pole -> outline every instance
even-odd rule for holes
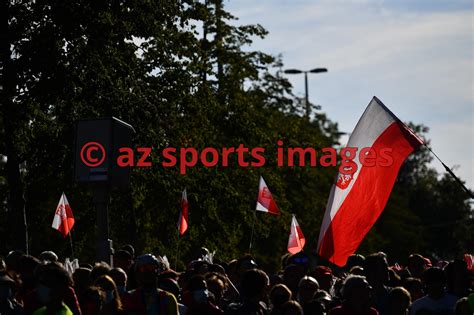
[[[74,251],[73,246],[72,235],[72,231],[69,231],[69,237],[71,249],[71,258],[74,259]]]
[[[98,229],[97,234],[98,238],[97,249],[97,257],[98,261],[103,261],[112,264],[112,245],[111,240],[109,240],[108,210],[109,194],[109,189],[108,182],[103,183],[96,183],[94,189],[94,193],[93,202],[96,209],[97,219],[97,227]]]
[[[462,182],[452,171],[434,152],[424,141],[422,141],[420,137],[413,132],[412,132],[423,144],[436,158],[443,166],[450,176],[452,176],[455,180],[468,195],[471,199],[474,199],[474,195],[473,192],[468,189]],[[399,120],[408,131],[412,131],[411,130],[403,121]]]
[[[308,92],[308,84],[307,71],[304,72],[305,82],[305,101],[306,111],[306,115],[309,119],[310,115],[310,108]]]
[[[174,270],[177,271],[177,265],[179,254],[179,249],[180,235],[180,231],[178,227],[177,245],[176,249],[175,266]]]
[[[254,218],[252,226],[250,242],[249,247],[249,254],[251,254],[252,244],[254,231],[256,219],[256,209],[254,212]]]
[[[26,254],[29,255],[29,244],[28,227],[26,211],[26,201],[24,195],[24,191],[23,194],[23,217],[25,229],[25,246]]]
[[[442,165],[445,169],[455,180],[463,189],[469,196],[472,199],[474,199],[474,195],[473,192],[468,189],[462,182],[452,171],[432,150],[429,146],[424,143],[425,147],[429,148],[428,149],[436,158]]]

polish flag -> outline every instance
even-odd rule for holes
[[[305,238],[299,225],[294,214],[293,213],[292,218],[289,240],[288,241],[288,247],[287,245],[288,250],[291,254],[295,254],[303,250],[305,243]]]
[[[67,236],[73,227],[75,222],[72,212],[72,210],[66,197],[63,192],[55,212],[55,215],[53,220],[52,227],[57,230],[65,237]]]
[[[358,152],[365,147],[371,147],[378,155],[381,149],[392,149],[393,163],[389,166],[362,166],[358,156],[353,160],[357,165],[357,170],[351,175],[338,174],[337,180],[331,190],[320,232],[318,243],[318,254],[339,266],[344,266],[349,256],[354,253],[383,210],[391,192],[401,165],[410,153],[424,143],[407,127],[378,99],[374,97],[361,117],[349,139],[347,146],[358,148]]]
[[[467,265],[467,269],[471,271],[474,271],[474,255],[466,253],[465,255],[464,253],[464,259]]]
[[[268,189],[267,185],[264,180],[263,177],[260,177],[259,188],[256,210],[266,212],[273,215],[280,215],[279,209],[278,208],[269,189]]]
[[[178,227],[180,235],[183,235],[188,228],[188,203],[186,189],[182,192],[181,207],[181,209],[179,218]]]

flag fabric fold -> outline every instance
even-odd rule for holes
[[[474,255],[467,253],[465,254],[464,255],[464,259],[467,265],[467,269],[471,271],[474,271]]]
[[[294,214],[293,213],[291,223],[290,232],[287,249],[291,254],[295,254],[303,250],[303,249],[305,245],[305,238],[299,225]]]
[[[182,235],[185,233],[188,228],[188,221],[189,223],[188,214],[188,204],[186,188],[182,193],[181,204],[181,208],[179,218],[178,226],[179,234]]]
[[[56,209],[52,225],[52,229],[53,228],[57,230],[65,237],[69,234],[73,227],[75,222],[73,215],[72,210],[64,192],[63,192],[60,198],[60,200]]]
[[[256,210],[259,211],[266,212],[273,215],[280,215],[280,212],[267,185],[262,176],[260,178],[259,184],[259,188],[257,200]]]
[[[338,266],[344,266],[349,256],[354,253],[367,233],[381,214],[386,204],[402,164],[411,152],[424,143],[378,99],[374,97],[361,117],[349,139],[347,146],[358,148],[358,152],[365,147],[370,147],[377,153],[384,149],[390,149],[393,162],[388,166],[362,166],[358,158],[352,159],[357,165],[357,170],[351,175],[338,174],[336,181],[331,190],[321,228],[318,243],[318,254]]]

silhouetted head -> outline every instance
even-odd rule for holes
[[[300,281],[298,285],[298,289],[297,298],[300,303],[303,304],[307,303],[313,299],[314,295],[319,289],[319,284],[316,279],[310,276],[304,276]]]
[[[241,281],[241,293],[244,298],[250,299],[255,301],[260,300],[266,295],[269,284],[269,279],[267,275],[264,271],[257,269],[246,270],[242,276]]]
[[[138,285],[144,288],[150,289],[156,286],[157,277],[160,271],[160,263],[154,255],[150,254],[145,254],[138,257],[135,262],[135,272],[136,278]]]
[[[68,287],[73,283],[67,271],[58,264],[56,263],[51,263],[49,264],[40,266],[37,270],[36,274],[37,280],[38,278],[37,291],[36,289],[38,299],[41,303],[47,306],[60,304],[63,300]]]
[[[370,285],[376,287],[380,287],[387,283],[389,279],[389,270],[387,261],[385,255],[379,253],[375,253],[377,254],[372,254],[367,257],[364,262],[364,271],[366,278]]]
[[[410,294],[405,288],[401,287],[395,287],[389,292],[388,299],[388,306],[390,315],[404,315],[408,314],[408,311],[411,304],[411,299]]]
[[[411,254],[408,259],[408,263],[407,267],[410,272],[411,276],[417,278],[421,279],[424,271],[426,268],[426,262],[424,258],[424,257],[419,254]]]
[[[291,292],[287,286],[283,284],[277,284],[270,290],[269,297],[270,302],[273,307],[274,308],[278,308],[279,310],[283,304],[291,299]]]
[[[423,282],[427,295],[436,300],[437,300],[443,297],[446,283],[445,275],[442,269],[436,267],[432,267],[424,271],[423,276]]]
[[[345,279],[342,289],[342,295],[344,299],[344,304],[354,311],[361,311],[367,309],[370,305],[371,291],[372,289],[365,277],[355,275],[351,275]]]

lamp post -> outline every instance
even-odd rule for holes
[[[315,73],[328,72],[327,68],[315,68],[313,69],[308,71],[304,71],[297,69],[290,69],[284,70],[285,75],[286,74],[299,74],[304,73],[305,83],[305,97],[306,115],[309,119],[310,113],[310,106],[308,98],[308,83],[307,74],[310,73]]]

